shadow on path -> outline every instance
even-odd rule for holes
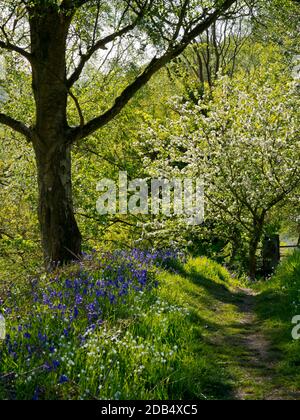
[[[216,362],[227,372],[231,382],[231,387],[224,391],[224,399],[243,400],[300,400],[300,392],[292,392],[284,386],[284,378],[280,375],[278,367],[284,358],[283,354],[273,346],[266,336],[262,327],[262,322],[256,314],[256,307],[258,295],[250,289],[239,288],[234,290],[229,290],[225,285],[215,283],[196,272],[182,273],[187,279],[207,292],[203,295],[194,292],[193,299],[201,298],[201,303],[205,308],[209,307],[210,313],[207,320],[199,318],[199,323],[206,324],[207,331],[202,338],[210,348]]]

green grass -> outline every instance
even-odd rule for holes
[[[60,362],[56,371],[46,372],[41,363],[41,354],[35,359],[35,354],[29,362],[22,353],[15,361],[8,357],[4,344],[2,344],[1,377],[0,398],[30,399],[36,397],[43,399],[222,399],[231,398],[233,379],[228,373],[208,337],[211,333],[232,322],[235,318],[231,289],[236,283],[227,270],[203,257],[181,266],[177,264],[177,275],[172,271],[161,271],[158,275],[159,287],[150,291],[130,295],[125,305],[108,306],[104,324],[87,335],[85,343],[80,346],[73,338],[61,336],[52,355],[44,356]],[[50,316],[44,314],[47,330],[60,328]],[[8,332],[13,335],[13,327],[17,327],[18,320],[8,320]],[[26,296],[22,301],[25,316],[27,307],[32,303],[26,302]],[[63,384],[59,383],[59,379],[64,374],[69,380]]]
[[[280,383],[293,392],[295,392],[300,389],[300,341],[293,340],[292,335],[292,330],[296,326],[292,324],[292,320],[295,316],[300,315],[300,252],[296,251],[291,256],[287,257],[278,269],[277,273],[270,281],[259,284],[257,288],[260,293],[257,299],[256,311],[264,330],[272,345],[273,351],[279,351],[282,355],[280,363],[277,366],[277,372]]]
[[[300,259],[299,252],[286,260],[272,281],[254,286],[262,293],[254,297],[241,290],[242,284],[222,266],[205,258],[190,259],[186,264],[175,264],[172,269],[151,272],[151,276],[159,282],[159,287],[129,294],[125,302],[106,306],[105,311],[105,322],[100,326],[88,332],[84,343],[79,343],[75,336],[67,337],[59,334],[54,354],[35,354],[29,361],[22,352],[26,339],[20,348],[20,356],[15,360],[11,360],[2,342],[0,373],[0,399],[118,399],[124,400],[137,399],[264,399],[274,396],[292,397],[299,387],[300,342],[291,339],[291,318],[300,313],[299,302],[300,278],[299,273]],[[40,305],[39,310],[49,331],[58,331],[61,327]],[[268,340],[270,358],[262,356],[256,348],[264,335]],[[40,361],[48,359],[59,361],[58,369],[47,371]],[[24,317],[32,304],[27,298],[23,288],[19,304],[23,305]],[[8,317],[8,333],[13,335],[19,321]],[[85,330],[84,320],[79,318],[77,335]],[[92,266],[85,267],[91,275],[97,278],[98,274]],[[61,281],[70,275],[64,270],[60,275]],[[62,375],[68,378],[67,382],[59,383]],[[35,332],[39,327],[39,321],[33,322]]]
[[[188,309],[190,315],[185,318],[184,324],[180,323],[174,328],[174,332],[179,333],[180,346],[182,350],[182,359],[178,378],[171,388],[171,397],[185,398],[228,399],[232,397],[233,389],[233,379],[223,364],[214,342],[210,341],[211,336],[236,320],[235,296],[233,296],[231,290],[237,283],[225,268],[205,258],[197,258],[189,261],[183,268],[182,272],[176,275],[166,272],[161,275],[161,286],[158,293],[162,299],[170,303],[176,303]]]

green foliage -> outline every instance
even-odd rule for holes
[[[165,70],[160,71],[131,101],[118,117],[88,138],[73,146],[73,185],[75,214],[85,241],[83,250],[134,248],[137,243],[144,248],[164,248],[173,245],[188,249],[194,256],[206,255],[242,273],[248,263],[249,245],[254,237],[257,247],[263,234],[283,233],[298,240],[300,233],[299,182],[299,81],[292,80],[299,50],[299,2],[290,0],[257,1],[254,14],[240,17],[233,15],[212,27]],[[91,398],[142,399],[198,399],[233,398],[237,381],[245,379],[247,371],[236,362],[244,358],[245,349],[226,339],[241,332],[241,299],[235,288],[241,285],[226,269],[206,258],[196,258],[184,264],[174,263],[172,269],[149,274],[159,280],[160,287],[139,294],[132,292],[125,303],[105,306],[106,320],[102,327],[88,332],[84,346],[73,337],[62,337],[54,354],[45,356],[60,360],[59,370],[45,371],[42,352],[36,352],[29,364],[23,353],[15,363],[7,356],[5,344],[1,344],[0,383],[0,398],[86,399]],[[0,126],[0,313],[4,299],[13,295],[24,319],[35,304],[28,296],[44,269],[36,210],[38,206],[36,168],[33,149],[17,133]],[[184,2],[154,1],[152,10],[146,8],[132,33],[101,48],[85,67],[81,80],[73,86],[68,99],[67,119],[72,128],[101,114],[114,104],[116,98],[139,74],[151,54],[160,55],[171,39]],[[129,178],[137,178],[205,175],[207,184],[206,223],[199,227],[188,227],[185,220],[129,216],[99,216],[96,210],[96,183],[104,178],[118,179],[119,170],[128,172]],[[279,349],[285,357],[276,369],[278,379],[291,391],[299,389],[299,341],[291,341],[292,317],[300,314],[300,259],[298,251],[285,261],[271,281],[255,286],[263,293],[255,299],[261,328],[269,335],[274,350]],[[9,41],[25,47],[29,44],[24,2],[0,0],[2,13],[0,17],[1,34],[0,77],[0,111],[34,127],[35,107],[31,83],[30,67],[24,58],[6,49]],[[103,1],[93,0],[76,10],[69,33],[67,58],[69,75],[97,40],[135,21],[142,2],[117,0]],[[36,315],[44,317],[44,326],[52,333],[62,332],[62,324],[53,319],[43,304],[37,307]],[[209,8],[217,2],[191,0],[187,19],[199,18],[204,6]],[[63,287],[63,282],[74,275],[72,266],[59,271],[58,293]],[[26,4],[59,8],[63,2],[56,0],[32,1]],[[13,336],[20,321],[12,316],[8,320],[8,330]],[[39,285],[41,292],[49,287],[49,275],[42,275]],[[87,272],[97,280],[100,276],[100,271],[88,264]],[[78,333],[86,332],[86,320],[79,318]],[[38,336],[40,326],[38,316],[33,322],[33,333]],[[260,231],[257,221],[263,213],[265,217]],[[60,13],[70,15],[75,11],[60,9]],[[68,376],[68,382],[59,383],[62,375]]]
[[[231,79],[227,77],[221,78],[210,95],[196,105],[192,103],[182,103],[177,99],[174,104],[179,116],[167,119],[163,125],[156,119],[151,122],[151,126],[145,133],[140,144],[140,152],[144,165],[151,177],[160,176],[170,179],[189,177],[204,179],[206,204],[206,223],[200,228],[187,229],[182,221],[175,218],[165,222],[165,228],[158,235],[156,223],[152,225],[158,242],[167,231],[169,236],[179,241],[181,231],[182,244],[198,231],[204,240],[209,236],[213,242],[218,237],[224,249],[229,242],[232,246],[232,256],[237,249],[243,259],[243,243],[251,243],[251,252],[255,253],[263,234],[281,225],[271,217],[276,207],[281,207],[295,196],[300,183],[299,163],[299,103],[298,88],[282,58],[279,48],[256,45],[256,62],[250,58]],[[155,157],[150,153],[155,150]]]
[[[266,283],[259,284],[257,287],[261,294],[258,299],[257,310],[261,320],[264,324],[264,328],[272,341],[273,347],[281,350],[283,355],[282,360],[277,369],[279,374],[284,377],[285,385],[294,391],[300,388],[299,363],[300,365],[300,341],[292,340],[292,331],[295,326],[292,322],[293,318],[300,315],[300,252],[298,251],[287,257],[282,264],[273,278]]]
[[[84,237],[88,238],[88,246],[100,247],[104,244],[109,247],[113,246],[122,247],[134,246],[135,242],[141,235],[141,228],[136,225],[144,219],[139,217],[127,216],[99,216],[96,210],[96,203],[98,196],[95,185],[105,177],[118,181],[119,171],[127,171],[129,179],[141,178],[146,175],[134,146],[137,142],[144,125],[154,118],[163,120],[170,110],[166,105],[168,98],[176,93],[165,71],[161,71],[148,86],[143,89],[114,122],[109,124],[96,134],[90,137],[86,141],[75,146],[73,150],[73,180],[76,214]],[[105,91],[100,99],[96,90],[90,90],[90,79],[85,86],[77,92],[81,102],[85,104],[85,115],[92,114],[96,109],[100,111],[108,97]],[[123,84],[123,79],[119,79],[117,74],[111,76],[115,82],[115,88]],[[77,119],[76,110],[72,108],[72,115]],[[95,73],[91,72],[91,81]],[[127,77],[131,77],[131,72]]]
[[[40,251],[38,221],[36,217],[37,199],[37,193],[35,189],[35,168],[34,159],[29,146],[19,136],[5,133],[0,129],[0,274],[1,282],[7,283],[16,281],[19,276],[24,278],[24,272],[33,274],[40,263]]]
[[[226,270],[206,259],[189,260],[186,265],[177,266],[178,274],[165,271],[156,274],[160,288],[137,293],[133,291],[126,297],[113,305],[107,303],[103,311],[104,323],[87,331],[85,319],[80,314],[76,324],[76,334],[63,335],[63,332],[51,354],[45,351],[38,354],[34,352],[29,359],[25,356],[27,343],[34,347],[39,336],[43,341],[42,329],[44,328],[48,337],[55,336],[64,328],[45,306],[30,301],[28,293],[15,294],[15,307],[22,311],[24,323],[30,307],[36,307],[36,319],[31,319],[30,337],[25,332],[18,349],[18,355],[13,363],[7,353],[7,348],[2,346],[1,375],[8,374],[8,380],[0,380],[0,396],[5,399],[12,394],[21,399],[91,399],[204,399],[227,398],[230,393],[229,377],[216,358],[212,357],[211,346],[206,343],[202,336],[206,331],[206,322],[201,317],[207,315],[212,319],[216,315],[209,308],[218,305],[218,298],[229,293],[229,289],[233,284],[237,284]],[[85,267],[71,267],[58,273],[58,278],[50,285],[64,292],[64,284],[73,272],[73,282],[82,276],[85,269],[96,282],[101,276],[102,269],[96,268],[100,261],[96,259],[94,263],[87,262]],[[13,342],[21,321],[14,318],[14,311],[7,318],[7,328]],[[227,322],[223,308],[214,322]],[[47,278],[39,286],[40,292],[50,287]],[[80,345],[76,337],[85,334],[85,338]],[[54,362],[55,369],[49,369]]]
[[[298,0],[270,0],[258,2],[257,8],[258,19],[254,21],[253,30],[256,39],[266,43],[279,46],[285,56],[287,63],[292,64],[294,55],[299,53],[299,28],[300,6]]]
[[[95,207],[97,198],[96,183],[104,177],[118,179],[118,170],[126,170],[131,178],[147,177],[150,173],[138,153],[141,149],[135,145],[142,142],[143,153],[151,160],[158,154],[153,144],[143,142],[149,127],[166,137],[170,135],[182,136],[184,128],[191,133],[196,129],[194,120],[188,128],[181,124],[182,118],[178,103],[184,102],[188,109],[204,94],[198,72],[197,54],[202,55],[202,61],[208,59],[213,74],[206,105],[218,112],[227,105],[231,109],[223,114],[219,126],[228,118],[232,121],[236,139],[255,133],[261,138],[265,135],[267,126],[274,131],[285,131],[296,103],[283,114],[276,112],[277,106],[286,99],[288,74],[291,70],[293,51],[290,44],[296,44],[297,6],[288,1],[279,3],[275,0],[262,3],[255,11],[257,18],[232,16],[226,23],[220,21],[220,33],[224,33],[215,49],[214,42],[215,26],[206,34],[188,49],[184,56],[159,73],[130,103],[119,117],[95,134],[73,147],[73,177],[75,212],[85,240],[84,249],[99,248],[104,244],[109,247],[131,247],[139,240],[139,246],[164,246],[179,242],[194,252],[205,253],[228,262],[232,254],[237,266],[243,265],[249,235],[236,219],[209,204],[207,208],[208,219],[204,229],[188,229],[177,220],[166,222],[166,229],[152,230],[149,219],[142,217],[99,217]],[[119,51],[104,58],[109,51],[101,50],[85,69],[82,79],[71,89],[80,105],[85,122],[104,111],[113,104],[115,98],[141,71],[143,43],[155,44],[158,51],[163,45],[157,38],[168,32],[168,23],[161,21],[162,12],[171,19],[179,16],[179,4],[171,7],[167,1],[155,2],[152,15],[149,10],[133,34],[141,45],[140,52],[136,52],[130,36],[121,44],[113,45]],[[37,219],[34,213],[36,206],[35,168],[32,154],[12,132],[4,130],[5,141],[1,146],[0,180],[12,160],[18,161],[12,167],[13,178],[1,193],[0,219],[6,234],[17,230],[16,243],[1,235],[1,254],[6,256],[24,251],[23,260],[40,259],[40,254],[35,259],[33,253],[37,246]],[[122,27],[136,18],[132,8],[120,19],[125,5],[121,0],[111,2],[90,1],[88,6],[77,10],[72,23],[68,56],[69,74],[78,61],[77,46],[84,53],[99,38],[114,30],[117,22],[122,22]],[[6,99],[1,105],[1,110],[32,126],[34,107],[29,68],[22,59],[3,50],[5,61],[5,81],[0,75]],[[235,161],[235,173],[246,176],[243,166],[247,157],[247,162],[250,185],[241,184],[243,194],[260,191],[256,201],[263,201],[267,178],[258,185],[261,159],[255,159],[256,154],[236,141],[236,146],[231,149],[229,159],[234,160],[236,149],[244,161]],[[275,210],[267,218],[267,229],[289,224],[294,232],[298,229],[296,195],[289,198],[291,205],[285,213]],[[71,126],[78,125],[80,118],[74,98],[68,97],[68,121]],[[235,215],[241,216],[243,222],[249,223],[249,212],[244,207],[242,216],[239,206],[234,206]],[[224,49],[218,73],[216,68],[216,54]],[[232,82],[222,80],[218,85],[216,81],[224,73],[234,78]],[[13,2],[2,1],[10,12],[14,10]],[[163,159],[168,158],[168,149],[158,151]],[[162,126],[169,126],[171,133],[162,133]],[[282,168],[283,175],[276,171],[275,176],[288,175],[288,170]],[[188,13],[190,17],[199,11],[196,7]],[[211,125],[205,132],[209,134],[216,128]],[[176,107],[170,98],[178,96]],[[239,91],[245,94],[244,100],[240,101]],[[214,162],[215,169],[220,166],[217,158]],[[285,29],[290,19],[290,33]],[[201,6],[210,6],[212,2],[204,2]],[[237,257],[234,248],[241,250]],[[9,219],[13,225],[7,230]],[[204,106],[200,113],[208,112]],[[98,14],[98,26],[94,24]],[[142,40],[141,33],[148,35]],[[262,97],[264,89],[269,91]],[[271,102],[275,107],[275,111],[271,109]],[[19,163],[22,154],[25,158]],[[138,2],[132,2],[134,8]],[[225,135],[222,142],[227,142]]]

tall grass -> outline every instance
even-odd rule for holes
[[[300,340],[294,340],[292,336],[292,331],[295,325],[292,322],[294,317],[300,315],[300,252],[296,251],[288,257],[285,260],[279,267],[276,274],[269,282],[263,283],[260,287],[262,293],[258,298],[257,312],[264,324],[266,329],[269,333],[272,340],[274,350],[278,349],[282,351],[283,357],[279,367],[279,374],[286,376],[286,386],[290,387],[294,390],[299,390],[300,386]]]
[[[2,309],[7,325],[7,338],[0,346],[0,399],[147,399],[216,398],[224,389],[227,380],[224,373],[209,355],[205,355],[205,347],[199,335],[199,324],[195,316],[195,299],[189,301],[188,297],[193,295],[197,287],[190,278],[197,276],[206,281],[218,284],[224,284],[231,279],[230,274],[218,265],[205,259],[184,264],[171,253],[147,253],[135,252],[87,256],[84,262],[59,271],[53,275],[32,281],[26,290],[12,289],[2,304]]]

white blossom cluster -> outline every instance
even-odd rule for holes
[[[273,68],[263,69],[260,75],[242,74],[233,79],[223,77],[213,91],[213,97],[202,101],[196,106],[188,103],[182,104],[176,98],[172,108],[176,108],[177,119],[171,118],[163,124],[154,122],[145,132],[139,147],[144,166],[151,176],[178,177],[197,177],[202,176],[204,180],[206,201],[205,206],[206,219],[223,228],[237,224],[248,232],[253,232],[256,228],[256,224],[265,219],[273,208],[282,205],[295,194],[300,185],[300,101],[296,82],[286,75]],[[170,223],[155,219],[152,232],[166,234]],[[180,222],[174,219],[175,223],[178,227]]]

